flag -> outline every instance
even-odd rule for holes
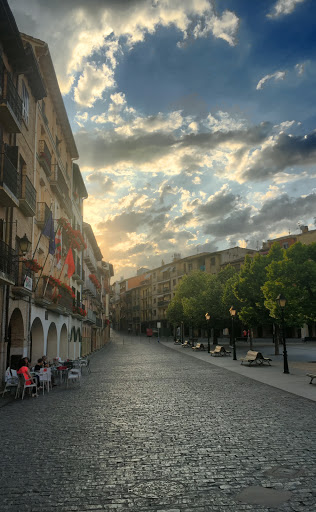
[[[54,225],[52,216],[52,212],[50,210],[46,223],[42,232],[42,234],[48,237],[49,239],[49,253],[54,255],[55,251],[55,238]]]
[[[74,274],[75,270],[75,265],[73,257],[72,249],[70,247],[69,250],[65,260],[65,266],[66,264],[68,265],[68,269],[67,274],[69,278]]]
[[[59,269],[61,265],[61,261],[62,245],[62,236],[61,229],[59,228],[56,234],[55,240],[56,252],[55,256],[56,258],[56,267]]]

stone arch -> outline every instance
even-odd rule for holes
[[[7,358],[7,366],[16,367],[19,361],[24,355],[24,326],[23,317],[21,312],[19,308],[15,308],[11,316],[8,328],[8,335]]]
[[[58,355],[57,333],[57,329],[55,324],[56,323],[52,322],[49,327],[47,337],[47,349],[46,353],[48,360],[51,360],[57,357]]]
[[[68,357],[68,333],[66,324],[63,324],[62,328],[61,329],[60,335],[59,352],[59,356],[60,356],[62,360],[66,360]]]
[[[33,365],[36,363],[38,359],[44,355],[44,331],[43,327],[42,322],[40,318],[36,317],[33,322],[31,328],[31,345],[30,358]]]

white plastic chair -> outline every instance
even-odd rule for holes
[[[26,384],[26,380],[30,380],[25,378],[23,374],[19,374],[19,385],[17,389],[16,396],[17,398],[19,390],[23,387],[22,395],[21,399],[23,400],[24,399],[25,389],[32,389],[32,394],[35,394],[36,397],[38,397],[37,383],[32,380],[33,381],[29,384]]]
[[[67,382],[67,388],[68,386],[69,381],[78,382],[80,387],[81,373],[81,371],[82,370],[73,368],[68,371]]]
[[[52,390],[51,375],[51,369],[49,368],[41,368],[39,374],[39,376],[40,382],[43,388],[43,396],[44,394],[45,386],[47,390],[48,393],[51,388]]]
[[[19,383],[18,374],[17,376],[17,371],[12,369],[9,367],[8,367],[5,373],[5,387],[3,391],[2,396],[4,396],[4,394],[12,388],[17,387],[18,387]]]

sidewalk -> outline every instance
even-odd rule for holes
[[[244,356],[249,349],[248,345],[236,347],[237,361],[234,361],[232,355],[229,357],[213,357],[205,351],[197,351],[190,348],[184,348],[180,345],[176,345],[169,338],[168,341],[163,339],[159,342],[167,347],[185,354],[189,357],[195,357],[208,363],[217,366],[282,390],[311,400],[316,401],[316,383],[309,384],[310,380],[305,373],[316,373],[316,347],[315,343],[308,345],[291,344],[288,348],[289,359],[288,363],[290,374],[283,374],[283,362],[282,347],[280,347],[281,356],[274,356],[274,346],[270,344],[264,344],[264,348],[261,349],[262,345],[256,344],[254,350],[261,351],[272,359],[271,366],[266,365],[256,366],[241,365],[239,358]],[[295,357],[295,349],[306,351],[306,361],[296,361],[291,358]],[[207,341],[201,340],[207,349]],[[294,356],[290,355],[293,350]],[[211,351],[214,347],[212,344]]]

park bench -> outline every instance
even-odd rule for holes
[[[247,362],[249,366],[253,363],[257,365],[261,365],[264,363],[266,363],[271,366],[270,363],[271,359],[265,357],[259,352],[249,350],[244,358],[240,358],[241,362],[242,365],[244,363],[242,362]]]
[[[184,341],[184,344],[183,342],[182,347],[187,348],[185,347],[190,347],[191,345],[192,344],[188,341]]]
[[[217,345],[213,351],[210,351],[210,355],[213,356],[223,356],[230,355],[231,353],[231,352],[226,350],[225,347]]]
[[[204,344],[202,343],[197,343],[196,345],[192,347],[192,349],[197,350],[205,350]]]
[[[305,375],[311,378],[310,383],[311,385],[312,383],[314,378],[315,380],[316,378],[316,374],[307,374]]]

